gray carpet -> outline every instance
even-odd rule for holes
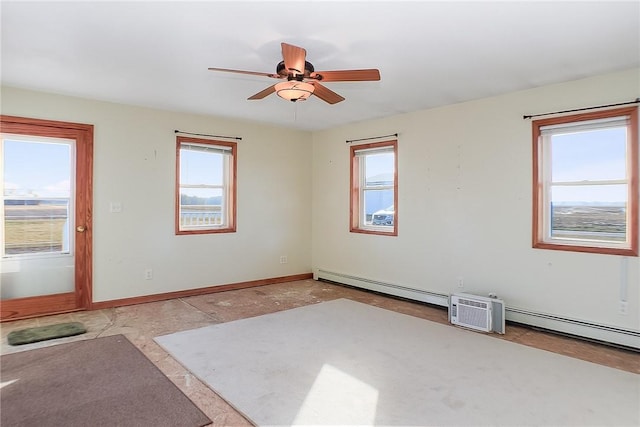
[[[165,426],[200,427],[211,423],[208,417],[198,408],[142,353],[122,335],[80,341],[4,355],[0,359],[0,366],[2,386],[0,390],[0,426],[53,426],[57,427],[116,426]]]
[[[493,337],[343,299],[158,337],[156,341],[183,365],[257,425],[331,425],[442,426],[514,425],[640,426],[640,376],[622,371],[505,341]]]

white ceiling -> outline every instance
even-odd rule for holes
[[[640,1],[529,2],[337,1],[213,1],[25,2],[1,0],[1,78],[4,85],[163,109],[251,120],[306,130],[320,130],[352,122],[434,107],[640,66]],[[208,66],[272,73],[281,58],[281,41],[306,48],[308,60],[319,70],[378,68],[382,77],[380,82],[326,83],[327,87],[344,96],[347,100],[332,106],[313,96],[305,102],[292,103],[271,95],[260,101],[247,101],[248,97],[277,82],[271,78],[207,71]]]

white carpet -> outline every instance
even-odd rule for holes
[[[341,299],[280,312],[157,337],[156,341],[189,370],[257,425],[381,425],[398,426],[457,425],[559,425],[640,426],[640,376],[505,341],[481,334],[401,314],[345,299]]]

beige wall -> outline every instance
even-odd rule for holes
[[[640,72],[636,69],[617,73],[372,121],[315,133],[313,137],[313,268],[380,281],[414,289],[446,294],[461,290],[484,295],[494,291],[511,307],[640,331],[640,264],[637,258],[531,249],[532,184],[531,121],[522,119],[522,115],[633,100],[640,95]],[[395,237],[349,233],[349,147],[345,140],[398,133],[399,236]],[[619,313],[621,296],[629,301],[628,314]],[[458,288],[458,277],[463,277],[464,289]]]
[[[94,265],[93,288],[95,302],[311,272],[310,246],[311,234],[311,145],[308,133],[225,119],[162,111],[7,88],[2,88],[2,114],[94,124]],[[175,153],[175,129],[199,133],[238,136],[244,138],[238,144],[238,212],[236,233],[213,235],[175,236],[174,229]],[[122,203],[122,213],[110,213],[110,202]],[[153,280],[143,280],[145,268],[153,268]],[[280,264],[280,255],[288,255],[288,264]]]
[[[95,124],[94,207],[94,302],[309,272],[312,267],[377,280],[415,289],[447,294],[458,290],[458,277],[464,278],[464,291],[484,294],[494,291],[512,307],[640,331],[640,262],[637,258],[531,249],[531,124],[522,115],[630,100],[640,96],[640,70],[635,69],[511,94],[345,126],[321,132],[308,133],[231,120],[162,111],[7,88],[2,89],[2,114]],[[242,136],[238,154],[238,233],[219,235],[177,236],[173,235],[175,130]],[[345,140],[398,132],[399,136],[399,237],[349,234],[349,147]],[[109,213],[109,203],[122,202],[122,213]],[[618,311],[621,297],[630,302],[626,316]],[[154,280],[145,281],[142,272],[149,267],[154,269]],[[279,264],[279,256],[288,255],[288,264]]]

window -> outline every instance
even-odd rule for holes
[[[351,206],[350,213],[351,217],[350,228],[351,232],[397,236],[398,218],[397,191],[397,140],[384,142],[351,146]]]
[[[638,108],[632,107],[533,121],[533,165],[534,177],[533,200],[533,247],[538,248],[597,253],[638,256]]]
[[[8,257],[20,255],[29,256],[47,254],[51,255],[68,254],[73,252],[72,226],[74,222],[75,203],[74,190],[76,140],[69,139],[13,134],[3,134],[0,152],[2,156],[2,178],[4,209],[0,214],[3,218],[2,225],[2,257]]]
[[[235,204],[236,196],[236,143],[183,137],[178,136],[177,140],[176,161],[177,166],[176,181],[176,234],[196,234],[230,232],[235,232],[236,212]]]

